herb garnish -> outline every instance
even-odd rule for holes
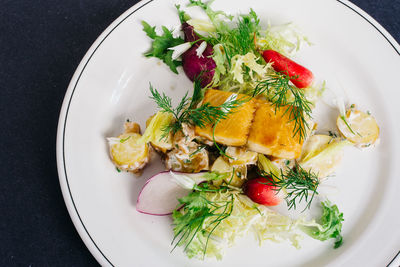
[[[192,125],[198,126],[202,128],[209,124],[213,124],[222,120],[226,119],[228,115],[234,112],[236,108],[243,104],[248,99],[244,99],[231,98],[229,99],[219,106],[213,106],[209,103],[205,103],[199,107],[195,107],[200,100],[202,96],[200,83],[195,82],[193,95],[190,99],[187,92],[183,97],[175,109],[172,105],[172,99],[164,94],[160,94],[150,83],[150,91],[152,95],[150,98],[154,100],[160,109],[164,112],[170,113],[175,117],[175,121],[165,127],[163,130],[166,136],[171,132],[174,134],[182,129],[182,124],[185,123]]]
[[[244,55],[250,52],[256,52],[256,49],[254,41],[255,36],[259,35],[259,23],[260,21],[256,13],[252,8],[249,13],[250,14],[240,16],[234,29],[225,22],[216,16],[225,16],[227,19],[232,20],[234,16],[230,16],[221,11],[213,11],[210,6],[212,1],[205,3],[200,0],[190,0],[190,6],[197,6],[203,9],[208,16],[215,27],[218,33],[211,36],[212,37],[205,38],[207,42],[213,45],[222,44],[228,64],[230,65],[231,59],[235,54]]]
[[[196,154],[198,153],[206,147],[205,145],[200,145],[195,151],[190,154],[189,153],[189,158],[191,158]]]
[[[172,241],[174,245],[173,250],[178,246],[184,246],[184,251],[187,251],[190,245],[195,238],[205,237],[206,241],[205,243],[201,243],[203,247],[203,257],[205,256],[209,240],[212,234],[222,221],[231,215],[233,208],[234,196],[232,193],[227,196],[227,201],[211,201],[207,199],[207,192],[210,192],[208,185],[203,188],[202,186],[197,186],[194,191],[185,197],[179,199],[180,204],[184,205],[180,211],[175,210],[172,216],[174,220],[174,237]],[[221,191],[227,189],[212,189],[211,191]]]
[[[345,116],[341,115],[340,117],[343,122],[344,122],[347,127],[351,132],[353,135],[357,135],[356,134],[360,136],[361,137],[362,137],[360,133],[356,132],[354,132],[354,131],[349,124],[346,119]]]
[[[129,136],[126,138],[120,139],[119,142],[122,143],[126,142],[126,141],[132,137],[133,136]]]
[[[311,170],[307,171],[303,169],[300,165],[296,163],[293,169],[291,169],[285,174],[281,168],[280,175],[277,175],[272,172],[268,173],[263,172],[262,175],[267,178],[272,177],[268,180],[271,180],[267,183],[275,186],[278,192],[282,190],[286,191],[286,195],[285,199],[287,203],[289,211],[292,208],[296,209],[296,202],[299,203],[304,199],[307,204],[303,211],[308,208],[310,208],[311,203],[314,198],[314,196],[318,194],[317,189],[319,184],[319,180],[317,174],[313,173]]]
[[[329,129],[328,134],[329,136],[333,138],[337,138],[338,136],[336,133],[330,130]]]
[[[208,41],[214,45],[217,44],[223,44],[223,45],[228,63],[230,63],[230,59],[235,55],[244,55],[250,52],[255,52],[256,50],[254,41],[254,37],[258,34],[259,23],[260,21],[252,8],[248,15],[242,15],[237,24],[236,28],[227,30],[220,32],[217,37],[211,38]]]
[[[176,4],[175,6],[178,12],[178,16],[180,20],[180,21],[182,24],[186,22],[189,18],[189,17],[185,12],[180,9],[180,5]]]
[[[179,37],[173,37],[172,33],[169,29],[162,25],[163,34],[158,36],[155,30],[155,26],[151,27],[146,21],[142,21],[143,31],[146,32],[147,36],[153,39],[152,46],[151,50],[143,55],[147,57],[155,57],[160,59],[166,64],[167,64],[174,73],[178,74],[178,73],[176,68],[182,64],[181,61],[173,60],[172,57],[173,51],[168,49],[184,43],[183,39]]]
[[[281,73],[276,72],[265,79],[258,82],[253,93],[253,97],[264,93],[272,104],[277,108],[284,107],[286,108],[285,113],[289,112],[289,118],[295,122],[293,132],[293,136],[299,135],[299,143],[306,138],[306,130],[310,128],[307,121],[307,117],[311,117],[312,109],[312,104],[305,96],[304,91],[290,84],[290,79],[297,78]]]

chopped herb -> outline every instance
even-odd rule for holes
[[[287,167],[290,163],[290,160],[285,160],[285,164]]]
[[[258,213],[262,216],[264,216],[263,212],[262,214],[258,207],[254,204],[252,207],[253,208],[256,210],[257,210]]]
[[[127,138],[121,139],[120,138],[120,143],[124,143],[125,142],[133,136],[128,136]]]
[[[344,116],[340,116],[340,117],[351,132],[351,133],[355,135],[358,134],[356,135],[362,136],[357,132],[356,134],[351,127],[348,123],[345,117]]]
[[[119,174],[121,171],[117,166],[116,169]]]
[[[365,113],[367,113],[367,115],[371,115],[371,112],[369,110]]]
[[[193,152],[189,155],[189,159],[190,158],[201,151],[203,149],[207,146],[204,145],[199,146],[194,152]]]
[[[334,132],[329,130],[328,132],[329,136],[333,138],[337,138],[337,134]]]

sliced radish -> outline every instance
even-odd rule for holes
[[[161,172],[150,178],[146,183],[139,194],[137,201],[136,210],[142,213],[161,216],[170,214],[178,207],[179,203],[178,199],[185,196],[193,189],[194,185],[198,184],[204,181],[203,174],[205,173],[184,173],[168,171]]]
[[[304,88],[309,87],[312,83],[314,79],[314,75],[311,71],[295,62],[276,51],[272,50],[265,50],[262,54],[266,62],[271,62],[273,63],[272,67],[278,72],[280,72],[292,77],[290,80],[296,87],[300,88]]]

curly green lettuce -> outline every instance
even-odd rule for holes
[[[194,191],[187,196],[179,200],[180,204],[184,205],[182,209],[173,212],[173,220],[175,237],[173,243],[177,246],[183,247],[185,252],[189,258],[197,258],[202,259],[206,256],[218,259],[222,259],[225,249],[234,245],[237,239],[244,236],[249,232],[254,233],[260,245],[266,240],[270,240],[276,242],[288,241],[297,248],[300,248],[299,241],[303,238],[297,231],[299,225],[298,222],[269,209],[268,207],[254,203],[246,196],[234,191],[220,191],[214,192]]]
[[[319,218],[320,223],[312,223],[307,226],[303,226],[302,230],[311,237],[321,241],[325,241],[331,239],[335,239],[334,248],[337,248],[341,246],[343,242],[343,238],[341,234],[342,226],[342,222],[344,221],[343,214],[339,210],[337,206],[332,204],[329,200],[325,200],[327,201],[321,202],[323,213],[320,219]]]

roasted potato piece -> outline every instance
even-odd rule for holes
[[[244,165],[255,164],[257,161],[257,157],[258,153],[257,152],[249,151],[244,147],[234,147],[230,146],[226,148],[225,153],[229,158],[228,157],[228,162],[232,165]]]
[[[178,149],[174,149],[166,154],[165,163],[166,168],[169,170],[184,172],[191,172],[195,173],[199,172],[203,170],[208,170],[209,166],[209,162],[208,153],[205,149],[198,148],[196,149],[187,151],[190,153],[186,153],[183,151]]]
[[[296,161],[292,159],[293,160],[279,158],[271,156],[270,155],[269,159],[271,162],[273,164],[278,168],[284,172],[282,173],[286,173],[295,166],[295,163]]]
[[[132,132],[128,132],[121,135],[115,138],[108,138],[109,143],[110,147],[110,155],[113,162],[118,169],[135,173],[139,173],[145,166],[148,162],[150,158],[150,149],[147,143],[139,144],[138,141],[141,136],[139,133]],[[130,127],[134,125],[128,125],[127,130],[137,129]]]
[[[226,178],[219,180],[212,181],[214,185],[218,186],[222,184],[223,180],[227,183],[233,186],[237,187],[241,187],[246,180],[247,176],[247,169],[246,165],[244,165],[234,166],[230,164],[221,156],[214,162],[214,163],[211,168],[211,171],[214,171],[222,174],[226,174]]]
[[[125,132],[123,133],[135,133],[140,134],[140,125],[138,123],[132,122],[126,122],[124,125]]]
[[[173,149],[166,154],[165,161],[166,168],[176,171],[187,172],[199,172],[202,170],[209,170],[209,158],[207,150],[203,149],[205,148],[192,140],[196,137],[195,136],[193,127],[187,124],[182,124],[182,130],[177,132],[172,139]]]

